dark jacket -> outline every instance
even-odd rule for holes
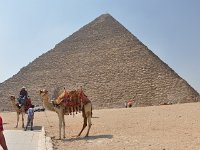
[[[24,89],[23,88],[20,92],[20,97],[23,98],[27,99],[28,97],[28,92]]]

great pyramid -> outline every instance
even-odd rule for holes
[[[77,89],[81,84],[83,87],[85,92],[91,100],[95,109],[104,108],[116,108],[123,107],[124,101],[134,98],[136,101],[135,106],[145,106],[158,105],[166,103],[170,103],[174,104],[179,103],[196,102],[200,100],[198,92],[194,90],[191,86],[166,64],[161,60],[132,34],[109,14],[103,14],[68,37],[55,46],[55,47],[37,58],[25,67],[22,68],[17,74],[0,84],[0,110],[12,110],[8,95],[13,95],[17,96],[21,87],[26,86],[34,104],[42,104],[38,92],[41,89],[46,88],[52,95],[55,88],[60,87],[64,87],[70,90]]]

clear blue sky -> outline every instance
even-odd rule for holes
[[[0,0],[0,82],[3,82],[7,79],[18,73],[21,68],[27,65],[42,54],[53,48],[58,43],[94,19],[102,14],[107,13],[111,14],[116,19],[158,56],[193,87],[200,93],[200,44],[200,0],[111,0],[28,0]]]

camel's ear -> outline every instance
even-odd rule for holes
[[[12,95],[11,94],[10,99],[15,99],[15,97],[16,96]]]
[[[48,93],[48,91],[44,89],[39,91],[40,95],[42,93]]]
[[[44,94],[45,93],[47,93],[49,92],[45,89],[43,89]]]
[[[42,90],[39,90],[39,94],[43,93],[42,92]]]
[[[11,95],[10,98],[14,97],[14,95]]]

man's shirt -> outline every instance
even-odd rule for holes
[[[28,111],[28,118],[32,118],[34,114],[34,109],[33,108],[29,108]]]

